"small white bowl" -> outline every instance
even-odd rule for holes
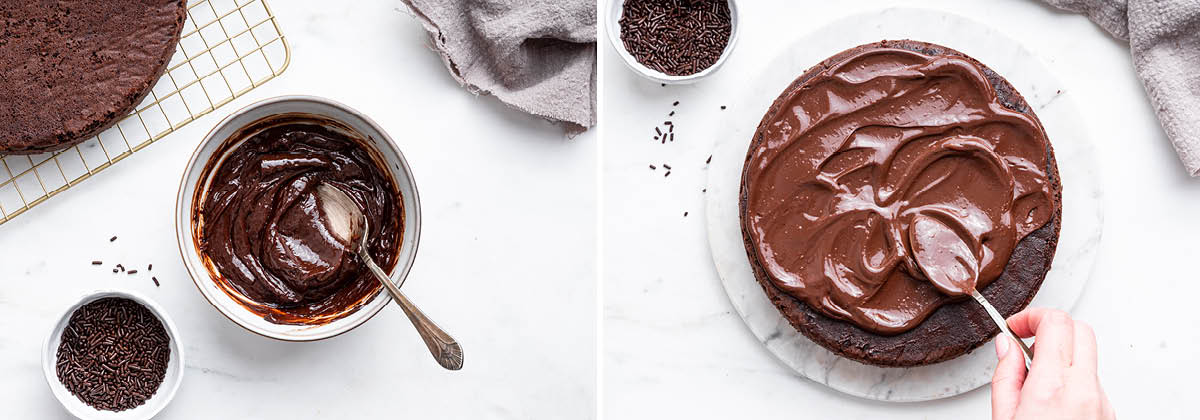
[[[314,341],[342,334],[362,324],[375,315],[391,301],[390,294],[385,292],[379,294],[349,314],[327,323],[311,325],[290,325],[273,323],[243,306],[226,292],[215,280],[216,273],[210,272],[197,249],[193,232],[192,205],[195,195],[205,193],[198,190],[205,166],[213,155],[230,136],[250,124],[273,115],[295,113],[314,115],[334,120],[357,132],[379,153],[403,199],[404,223],[400,253],[390,276],[397,285],[403,284],[414,262],[419,241],[421,221],[419,198],[413,174],[398,146],[386,132],[367,116],[347,106],[328,99],[310,96],[281,96],[260,101],[234,112],[216,125],[200,143],[188,163],[182,177],[176,204],[176,230],[179,249],[189,274],[205,298],[226,317],[249,331],[271,338],[287,341]]]
[[[66,309],[44,342],[42,358],[44,374],[52,393],[69,413],[81,420],[142,420],[152,418],[168,405],[173,398],[181,383],[184,372],[184,355],[178,331],[174,323],[160,306],[151,300],[137,293],[111,290],[100,290],[86,294],[74,304]],[[108,297],[118,297],[132,300],[148,308],[162,323],[169,337],[170,354],[164,379],[155,394],[143,404],[135,408],[118,412],[98,410],[86,404],[68,391],[58,378],[56,369],[57,351],[61,341],[62,334],[71,317],[78,308],[99,299]]]
[[[639,75],[656,82],[670,84],[688,84],[697,82],[715,73],[725,62],[733,50],[738,38],[739,28],[739,14],[736,0],[727,0],[730,8],[731,30],[730,38],[721,55],[713,65],[699,72],[690,75],[680,76],[672,76],[650,68],[642,64],[627,51],[620,37],[621,28],[619,22],[623,12],[623,5],[626,0],[609,0],[609,4],[606,22],[610,41],[627,66]]]

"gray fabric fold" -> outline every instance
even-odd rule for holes
[[[402,0],[428,31],[432,45],[440,54],[452,76],[474,94],[489,94],[518,110],[565,124],[569,134],[579,133],[594,125],[596,118],[596,2],[591,0]]]
[[[1058,8],[1087,15],[1091,19],[1115,37],[1129,42],[1134,65],[1164,130],[1174,146],[1187,171],[1193,176],[1200,176],[1200,0],[1042,0]]]

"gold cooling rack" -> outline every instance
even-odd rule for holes
[[[166,71],[136,110],[109,129],[77,145],[58,152],[35,155],[16,155],[0,156],[4,168],[0,173],[0,224],[4,223],[138,151],[194,120],[230,102],[282,73],[290,64],[290,49],[270,9],[264,0],[191,0],[187,7],[187,15],[180,41]]]

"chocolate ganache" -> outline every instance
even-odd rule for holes
[[[197,245],[217,281],[229,295],[273,323],[306,324],[325,323],[349,314],[380,292],[382,286],[370,276],[352,252],[328,230],[326,218],[317,200],[316,187],[323,182],[346,192],[362,209],[370,225],[369,252],[384,270],[390,270],[396,261],[402,237],[403,215],[401,195],[368,145],[339,123],[303,115],[284,115],[256,122],[227,140],[206,166],[200,182],[212,175],[205,194],[198,195],[194,213]]]
[[[780,98],[778,112],[767,114],[749,153],[743,175],[743,221],[750,246],[774,286],[827,316],[850,322],[871,332],[891,336],[914,328],[941,305],[986,285],[1001,275],[1017,242],[1055,217],[1055,199],[1047,177],[1048,141],[1036,117],[1004,107],[982,69],[968,58],[894,48],[865,49],[835,62]]]

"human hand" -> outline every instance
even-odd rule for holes
[[[992,380],[992,420],[1054,419],[1073,420],[1115,420],[1115,414],[1098,380],[1096,339],[1091,327],[1061,311],[1042,308],[1029,308],[1009,318],[1008,323],[1013,332],[1022,338],[1037,336],[1030,370],[1026,372],[1022,352],[1009,336],[999,335],[995,341],[999,362]]]

